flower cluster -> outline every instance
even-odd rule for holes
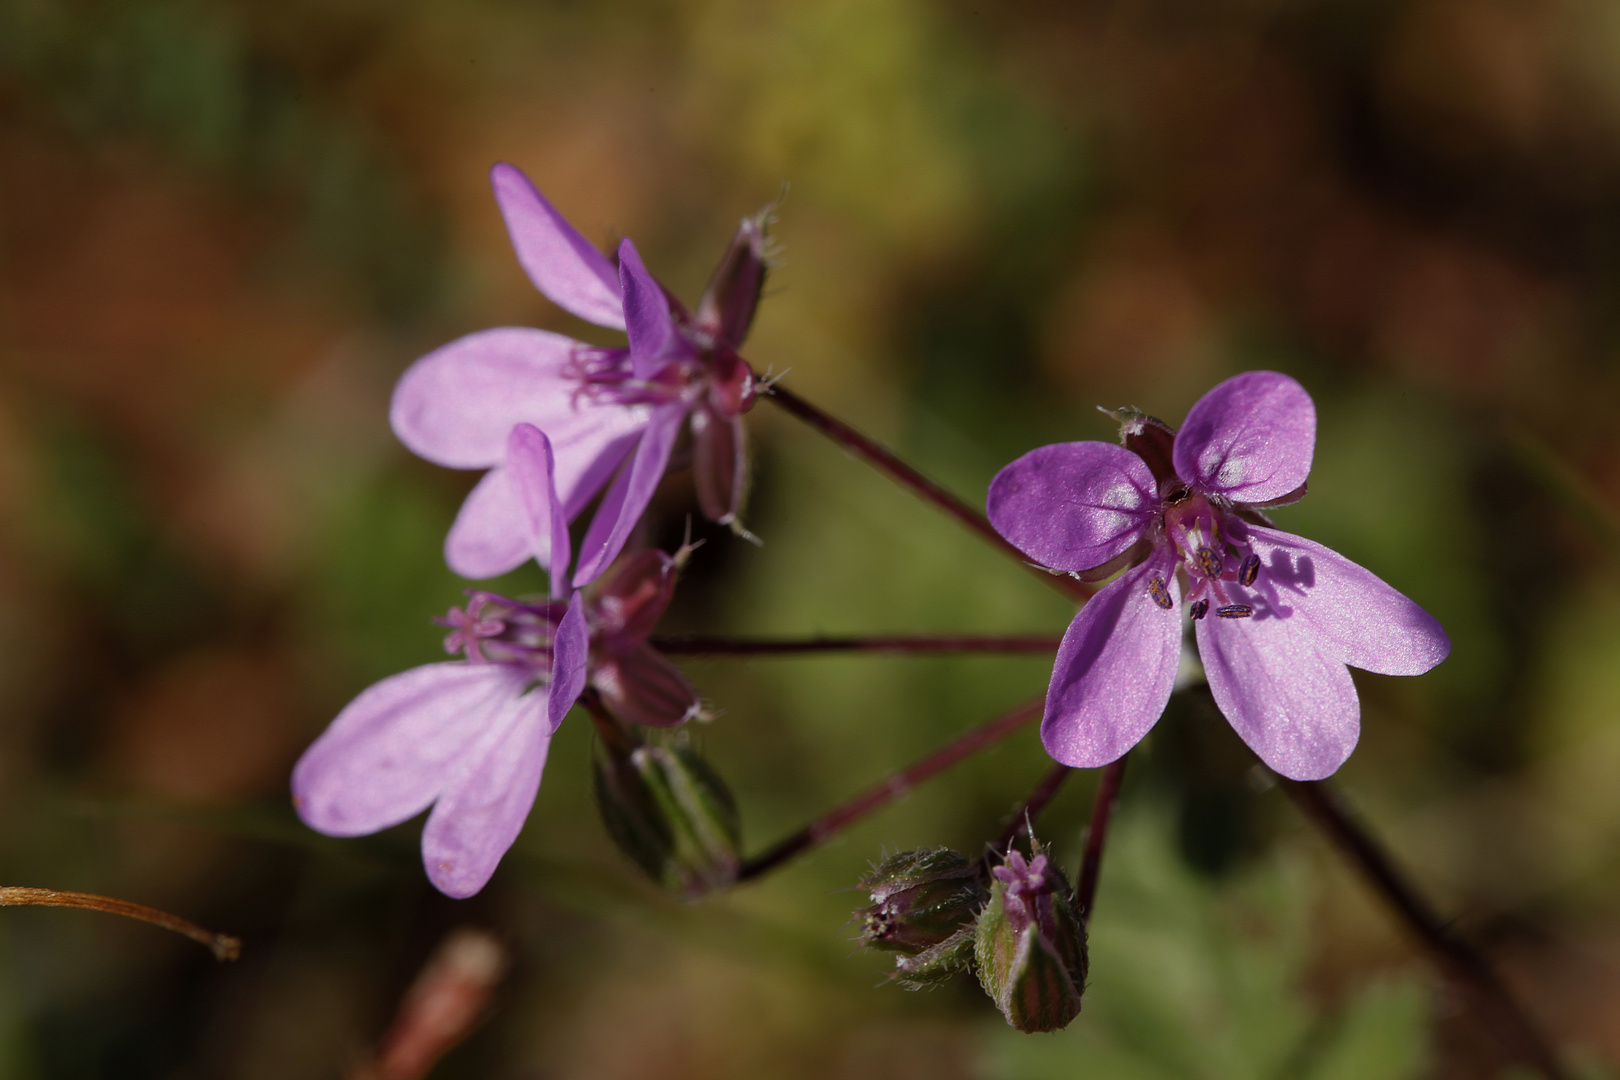
[[[421,358],[400,378],[390,411],[394,430],[407,447],[438,465],[489,470],[466,499],[446,540],[446,561],[462,577],[491,578],[534,558],[549,571],[553,601],[534,605],[475,591],[466,607],[449,612],[446,649],[464,660],[418,667],[375,684],[349,704],[297,763],[293,778],[295,805],[308,825],[334,836],[362,835],[399,823],[432,806],[422,840],[427,875],[440,890],[458,898],[481,890],[516,837],[536,796],[551,734],[587,687],[617,723],[664,727],[698,717],[701,702],[686,677],[646,642],[670,598],[681,556],[649,551],[628,557],[611,571],[670,462],[682,425],[689,425],[700,506],[709,518],[735,527],[747,473],[741,416],[755,398],[752,370],[736,351],[749,328],[765,277],[765,212],[742,223],[694,314],[662,290],[628,239],[619,244],[617,267],[588,243],[514,167],[498,163],[491,181],[519,261],[536,287],[562,308],[590,322],[626,333],[625,347],[597,348],[536,328],[497,328],[465,336]],[[600,495],[575,565],[568,523]]]

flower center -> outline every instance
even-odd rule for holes
[[[1230,511],[1213,506],[1203,494],[1192,494],[1172,502],[1163,513],[1164,530],[1187,581],[1187,600],[1192,619],[1201,620],[1213,609],[1216,618],[1239,619],[1253,616],[1254,608],[1238,590],[1251,588],[1258,578],[1262,562],[1243,538],[1246,530]],[[1148,582],[1148,593],[1159,607],[1169,609],[1172,605],[1166,581],[1154,574]]]
[[[447,653],[463,652],[467,661],[475,663],[503,663],[532,669],[536,675],[549,676],[552,660],[552,643],[557,627],[566,611],[566,605],[559,603],[527,604],[479,590],[468,590],[469,602],[462,608],[451,608],[444,617],[433,620],[452,629],[443,643]]]

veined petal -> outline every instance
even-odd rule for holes
[[[1262,617],[1258,610],[1254,618],[1224,619],[1211,616],[1195,623],[1197,641],[1206,676],[1216,703],[1242,739],[1271,769],[1294,780],[1321,780],[1336,771],[1353,751],[1359,736],[1359,700],[1348,670],[1342,661],[1326,652],[1311,627],[1296,619]]]
[[[1094,594],[1073,620],[1057,652],[1041,730],[1044,745],[1054,760],[1076,767],[1097,768],[1117,759],[1137,743],[1161,716],[1172,691],[1181,649],[1180,590],[1175,578],[1173,561],[1161,552]],[[1157,600],[1149,585],[1156,576],[1164,587]]]
[[[395,433],[411,451],[437,464],[455,468],[487,468],[503,462],[509,433],[515,424],[526,421],[545,431],[553,447],[556,486],[571,520],[600,489],[620,463],[647,422],[649,407],[595,398],[584,388],[574,353],[585,346],[555,334],[526,328],[499,328],[465,336],[417,360],[395,386],[390,418]]]
[[[1173,461],[1180,478],[1203,492],[1222,495],[1240,503],[1260,503],[1286,496],[1305,483],[1312,463],[1316,428],[1315,404],[1296,380],[1276,372],[1254,371],[1232,377],[1214,387],[1194,405],[1174,440]]]
[[[1437,665],[1449,655],[1450,640],[1438,622],[1424,609],[1367,570],[1322,545],[1286,532],[1250,525],[1249,542],[1262,564],[1254,589],[1268,600],[1267,608],[1259,609],[1255,618],[1272,617],[1301,624],[1300,631],[1315,634],[1322,652],[1352,666],[1387,675],[1420,675]]]
[[[1156,483],[1143,459],[1121,446],[1089,441],[1048,445],[1029,452],[1002,469],[990,483],[986,511],[993,526],[1011,543],[1042,564],[1059,570],[1076,571],[1094,568],[1127,550],[1140,538],[1153,517]]]
[[[581,587],[596,578],[621,551],[631,532],[645,510],[666,468],[675,439],[687,410],[684,404],[678,402],[656,408],[629,467],[623,469],[605,494],[580,549],[579,562],[573,581],[573,587]]]
[[[553,659],[547,716],[549,732],[554,732],[583,691],[586,683],[589,652],[589,628],[584,614],[582,595],[575,592],[553,638]]]
[[[517,258],[536,288],[560,307],[594,324],[622,330],[625,326],[618,277],[610,261],[565,220],[540,193],[521,170],[507,163],[497,163],[491,170],[491,182]]]
[[[300,817],[315,830],[334,836],[360,836],[397,824],[421,812],[440,795],[462,755],[476,742],[480,732],[522,692],[523,676],[504,665],[457,662],[420,666],[370,686],[342,710],[325,732],[308,748],[293,769],[293,799]]]
[[[683,351],[681,339],[676,329],[667,298],[662,288],[646,269],[633,243],[625,238],[620,245],[620,274],[633,371],[636,378],[646,380],[654,378],[668,362]]]
[[[560,596],[567,591],[566,576],[571,559],[570,540],[567,517],[555,489],[553,449],[544,433],[531,424],[518,424],[513,428],[508,440],[507,465],[509,483],[516,488],[524,512],[533,554],[540,564],[553,569],[551,587],[553,596]]]
[[[457,765],[427,821],[422,836],[423,861],[429,879],[442,893],[459,899],[475,894],[485,885],[522,828],[535,799],[549,748],[547,687],[537,686],[510,700],[499,716],[492,718],[476,744]]]
[[[509,470],[500,466],[489,471],[466,497],[446,538],[445,553],[447,564],[458,575],[472,579],[495,577],[513,569],[533,557],[539,558],[542,565],[548,565],[549,550],[537,552],[529,521],[521,497],[513,485]]]
[[[521,421],[542,422],[567,412],[580,383],[566,372],[578,343],[560,335],[536,329],[509,327],[492,329],[464,336],[418,359],[401,378],[394,391],[389,415],[396,435],[414,453],[437,464],[455,468],[487,468],[502,461],[511,425]]]

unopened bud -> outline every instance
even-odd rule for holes
[[[990,899],[979,918],[976,931],[975,959],[981,984],[1011,1025],[1024,1033],[1061,1030],[1079,1014],[1087,967],[1085,927],[1075,913],[1073,893],[1064,875],[1038,848],[1028,862],[1017,850],[1009,853],[1004,864],[994,869]]]
[[[741,843],[740,822],[734,798],[723,781],[706,762],[681,739],[662,745],[643,744],[623,753],[606,748],[594,765],[598,806],[610,837],[641,869],[670,890],[692,899],[736,880]]]
[[[947,848],[901,852],[886,858],[859,882],[870,894],[874,904],[856,913],[861,923],[861,943],[869,947],[912,955],[938,944],[970,924],[988,898],[978,864]]]
[[[882,861],[859,883],[872,894],[873,905],[856,913],[861,925],[861,942],[869,947],[898,953],[894,978],[903,987],[914,990],[930,987],[971,966],[973,955],[974,919],[988,897],[980,865],[947,848],[901,852]]]

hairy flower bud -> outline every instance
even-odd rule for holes
[[[871,894],[873,905],[858,912],[863,946],[914,955],[942,942],[971,923],[988,898],[978,864],[947,848],[900,852],[885,859],[858,883]]]
[[[856,913],[861,925],[861,943],[869,947],[898,953],[894,977],[904,988],[916,990],[932,986],[969,967],[973,957],[973,921],[988,897],[979,864],[950,849],[942,848],[902,852],[884,859],[859,884],[870,892],[874,904]]]
[[[990,900],[978,919],[974,954],[980,982],[1011,1025],[1024,1033],[1061,1030],[1079,1014],[1087,967],[1085,924],[1076,916],[1072,891],[1063,873],[1038,849],[1028,862],[1019,851],[1010,852],[1004,864],[994,869]]]
[[[623,752],[606,748],[595,763],[595,786],[599,809],[611,839],[648,875],[671,890],[691,899],[735,881],[741,844],[740,821],[733,796],[721,778],[683,739],[661,745],[643,744]]]

